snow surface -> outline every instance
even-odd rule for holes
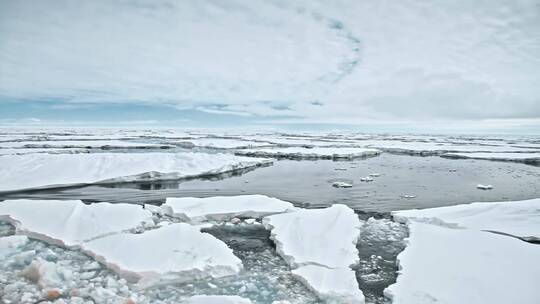
[[[55,140],[53,141],[34,141],[10,142],[2,143],[1,146],[5,148],[105,148],[103,149],[110,148],[170,148],[175,146],[159,144],[116,140]]]
[[[512,161],[527,162],[536,163],[540,164],[540,153],[483,153],[477,152],[479,153],[446,153],[441,156],[451,158],[461,158],[478,159],[489,160]]]
[[[141,234],[125,233],[117,234],[87,242],[81,247],[84,251],[127,279],[133,281],[138,281],[141,286],[147,286],[166,281],[186,281],[208,277],[219,277],[236,274],[242,269],[242,263],[224,243],[209,234],[200,232],[200,228],[184,223],[176,223],[145,232]]]
[[[238,296],[232,296],[210,295],[198,295],[190,297],[187,301],[182,303],[189,304],[251,304],[252,302],[248,299],[243,298]]]
[[[508,303],[535,304],[540,303],[540,294],[537,289],[540,278],[540,264],[538,260],[540,253],[540,246],[524,242],[517,239],[492,233],[468,229],[454,229],[442,226],[411,221],[409,225],[410,234],[407,247],[398,257],[400,269],[397,282],[386,289],[385,293],[397,304],[411,304],[444,303],[448,304],[477,303],[504,304]]]
[[[175,144],[179,144],[184,146],[188,146],[192,145],[198,147],[210,148],[221,149],[236,149],[257,147],[266,146],[271,146],[272,144],[268,142],[260,141],[253,141],[237,139],[221,138],[198,138],[194,139],[191,139],[178,142],[172,142]]]
[[[227,220],[236,217],[242,217],[257,218],[267,215],[286,212],[295,208],[291,203],[263,195],[242,195],[238,196],[219,196],[204,198],[189,197],[179,198],[167,198],[166,203],[162,206],[170,207],[174,215],[183,218],[188,218],[192,220],[212,219],[213,220]]]
[[[13,224],[19,233],[54,244],[69,247],[79,245],[86,241],[134,228],[145,223],[152,224],[152,214],[138,205],[125,204],[96,203],[87,205],[78,200],[69,200],[65,201],[55,200],[22,200],[7,200],[0,203],[0,220],[7,221]]]
[[[503,202],[477,203],[465,204],[453,206],[417,210],[417,209],[392,212],[394,219],[400,222],[407,222],[411,220],[426,222],[432,222],[452,227],[458,227],[479,230],[488,230],[501,232],[521,237],[536,237],[540,238],[540,199],[532,199],[530,200]]]
[[[372,156],[380,154],[379,150],[367,148],[354,148],[322,147],[309,148],[295,147],[288,147],[284,148],[271,148],[247,149],[235,152],[238,155],[252,156],[259,157],[278,157],[300,159],[304,158],[319,159],[339,159],[343,158],[347,159]]]
[[[291,267],[296,268],[294,272],[305,284],[316,292],[321,299],[331,299],[345,303],[364,303],[363,293],[359,290],[354,271],[349,267],[358,262],[359,258],[356,246],[360,232],[361,223],[353,210],[344,205],[337,204],[324,209],[301,209],[293,212],[274,215],[263,218],[263,223],[266,228],[271,231],[271,238],[276,243],[277,251],[287,262]]]
[[[0,191],[40,187],[90,183],[162,179],[174,179],[209,174],[215,174],[252,167],[268,163],[271,161],[261,159],[245,158],[229,154],[218,153],[214,154],[186,152],[182,153],[102,153],[80,154],[41,154],[19,155],[6,155],[0,156]]]

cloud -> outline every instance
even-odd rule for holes
[[[0,5],[0,102],[15,100],[61,100],[60,108],[82,108],[96,104],[120,103],[168,106],[214,114],[243,116],[267,120],[278,117],[307,122],[360,124],[373,121],[455,120],[482,122],[487,119],[528,119],[540,117],[540,6],[535,0],[504,1],[498,0],[430,2],[411,0],[395,1],[313,0],[284,1],[180,1],[164,0],[148,1],[100,0],[84,2],[69,0],[20,1],[4,0]]]

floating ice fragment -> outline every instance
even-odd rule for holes
[[[332,186],[338,188],[350,188],[354,185],[352,183],[341,181],[337,181],[333,183]]]
[[[365,177],[364,177],[360,179],[360,181],[365,182],[372,182],[374,179],[369,176]]]
[[[478,189],[483,190],[489,190],[493,189],[493,186],[491,185],[487,185],[479,184],[475,187]]]

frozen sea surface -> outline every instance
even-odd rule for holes
[[[394,222],[389,211],[451,206],[476,202],[497,202],[540,198],[540,167],[536,162],[522,161],[540,154],[540,139],[536,137],[483,136],[381,135],[350,133],[261,133],[191,130],[48,130],[6,129],[0,135],[0,158],[11,159],[33,155],[25,159],[81,158],[80,152],[90,155],[89,159],[101,159],[108,153],[119,159],[139,153],[149,160],[164,152],[183,155],[203,155],[208,160],[222,159],[235,162],[241,150],[260,151],[329,151],[337,155],[377,147],[383,151],[377,157],[352,159],[339,157],[325,160],[312,157],[275,158],[272,165],[211,171],[219,166],[219,161],[207,166],[210,174],[164,180],[150,172],[143,174],[144,180],[119,179],[106,184],[71,185],[77,181],[67,178],[62,180],[63,187],[0,192],[0,200],[16,199],[81,200],[87,204],[103,202],[145,205],[157,226],[143,226],[133,233],[147,233],[168,225],[187,222],[227,245],[242,263],[244,269],[230,276],[183,280],[169,280],[142,289],[133,282],[128,281],[76,248],[60,247],[34,239],[22,240],[18,235],[12,240],[4,238],[19,232],[7,222],[0,222],[0,235],[2,242],[11,244],[0,248],[3,263],[0,267],[0,297],[4,303],[32,303],[59,298],[68,303],[196,303],[203,301],[231,301],[235,303],[321,303],[317,292],[294,274],[295,269],[280,255],[269,232],[260,221],[264,213],[243,212],[235,209],[227,216],[197,216],[199,223],[192,223],[193,219],[172,216],[159,207],[169,198],[245,195],[265,195],[290,202],[297,208],[321,208],[340,203],[350,207],[359,221],[360,236],[356,243],[356,263],[350,267],[367,303],[388,303],[390,299],[383,291],[396,282],[398,256],[411,241],[406,223]],[[37,177],[30,172],[24,172],[15,165],[10,172],[15,175],[4,174],[5,185],[18,180],[31,180]],[[175,174],[179,177],[198,170],[200,164],[195,161]],[[71,167],[61,161],[50,166],[49,175]],[[443,236],[458,245],[460,236],[452,232]],[[477,184],[491,184],[493,189],[486,191],[476,189]],[[448,158],[446,153],[460,153],[468,158]],[[403,264],[410,269],[421,266],[404,260]],[[502,238],[500,243],[511,244],[522,241],[512,238],[512,242]],[[109,176],[111,169],[98,170],[101,176]],[[339,182],[352,185],[346,188],[332,187]],[[270,213],[288,210],[288,205]],[[431,276],[439,273],[434,266]],[[258,162],[254,157],[244,160]],[[220,213],[230,208],[220,208]]]

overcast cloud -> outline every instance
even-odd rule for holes
[[[371,122],[406,122],[477,121],[479,125],[489,121],[531,124],[540,120],[540,2],[531,0],[441,1],[370,1],[366,0],[304,1],[104,1],[47,0],[41,1],[0,1],[0,103],[27,102],[54,102],[55,107],[83,107],[104,103],[167,106],[179,111],[196,111],[218,115],[230,115],[270,122],[367,124]]]

